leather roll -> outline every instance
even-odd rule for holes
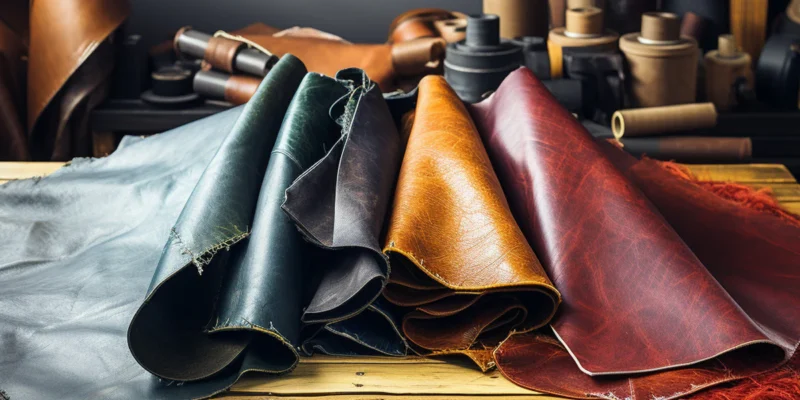
[[[749,277],[727,281],[756,297],[734,299],[720,283],[730,278],[721,262],[718,270],[706,266],[670,223],[608,157],[606,153],[568,112],[562,109],[529,71],[522,69],[511,74],[491,98],[470,108],[517,221],[562,295],[563,305],[551,324],[555,336],[545,349],[528,345],[536,336],[514,335],[495,352],[498,368],[513,381],[531,389],[583,398],[589,395],[610,398],[624,398],[646,393],[650,396],[681,396],[717,382],[702,373],[727,380],[726,374],[703,362],[727,353],[737,359],[744,354],[762,354],[753,364],[757,373],[792,356],[800,329],[797,321],[785,317],[781,310],[795,302],[782,294],[770,300],[775,308],[758,306],[765,316],[743,310],[763,293],[758,285],[745,288],[755,272],[750,262],[738,261]],[[787,261],[798,262],[799,237],[793,229],[780,247]],[[681,379],[664,379],[643,388],[637,378],[673,369]],[[696,215],[714,212],[712,208],[685,209],[676,194],[671,203]],[[785,279],[780,286],[786,295],[797,292],[797,287]],[[759,328],[774,315],[782,322],[771,325],[776,331]],[[708,240],[708,233],[701,243],[728,243]],[[717,247],[714,256],[727,259]],[[566,362],[564,349],[574,362]]]
[[[212,159],[172,228],[143,303],[132,319],[128,331],[128,344],[135,359],[143,368],[162,379],[185,381],[207,380],[205,384],[213,388],[212,393],[225,389],[236,381],[241,373],[236,359],[256,363],[243,368],[275,372],[290,371],[298,361],[294,343],[298,343],[301,303],[295,290],[281,294],[267,288],[283,285],[297,285],[297,276],[280,276],[284,263],[266,263],[267,258],[258,256],[275,252],[271,247],[249,246],[253,243],[287,249],[282,259],[297,255],[302,238],[283,237],[284,244],[276,239],[293,228],[284,218],[283,228],[269,224],[281,215],[275,199],[291,181],[291,171],[277,171],[266,174],[270,167],[284,169],[293,165],[287,159],[279,166],[271,165],[279,161],[264,156],[273,148],[294,91],[298,88],[305,72],[301,62],[294,57],[284,57],[263,82],[256,95],[243,109],[238,121],[222,143],[216,157]],[[257,348],[270,352],[269,358],[248,356],[248,351]],[[236,202],[225,202],[228,193],[237,193]],[[256,241],[236,245],[251,234]],[[276,276],[285,280],[270,282],[269,276]],[[269,188],[261,182],[284,185]],[[232,377],[229,366],[235,369]],[[282,301],[280,296],[291,296]]]
[[[378,296],[385,285],[389,272],[388,258],[382,252],[381,236],[401,158],[400,137],[388,108],[377,85],[369,80],[360,69],[348,69],[336,74],[336,82],[340,87],[349,89],[331,106],[322,107],[331,110],[330,118],[339,124],[335,132],[337,142],[323,147],[328,154],[308,162],[310,166],[286,189],[283,209],[307,240],[324,250],[315,263],[320,279],[316,292],[304,310],[302,320],[313,329],[323,326],[330,334],[327,342],[318,341],[312,345],[303,345],[308,354],[315,348],[330,354],[338,354],[341,348],[352,347],[352,341],[362,344],[372,352],[387,355],[405,355],[405,344],[399,337],[389,318],[363,312]]]
[[[222,37],[212,37],[208,41],[203,59],[213,67],[229,73],[235,73],[234,62],[237,53],[242,49],[246,47],[245,43]]]
[[[29,134],[29,143],[33,146],[32,155],[35,159],[67,160],[74,156],[87,156],[91,154],[91,140],[86,120],[89,110],[100,102],[105,95],[105,84],[113,67],[113,53],[110,43],[103,43],[122,23],[131,10],[127,0],[99,1],[72,0],[68,1],[46,2],[42,1],[32,2],[30,8],[30,31],[28,61],[27,125]]]
[[[576,398],[585,398],[585,393],[603,393],[602,398],[613,398],[663,396],[679,398],[705,388],[748,377],[758,383],[758,374],[776,367],[792,352],[798,335],[796,274],[791,266],[797,263],[800,222],[775,206],[760,208],[746,207],[724,196],[724,182],[694,182],[670,172],[654,159],[639,161],[608,144],[603,144],[603,151],[637,188],[643,192],[692,250],[718,283],[754,322],[767,324],[769,329],[777,329],[788,347],[787,351],[764,344],[753,344],[694,365],[644,375],[594,378],[582,373],[562,344],[548,336],[513,336],[495,354],[499,369],[513,381],[527,387]],[[741,393],[734,387],[729,394],[738,397]],[[527,371],[550,371],[541,376]],[[755,261],[762,267],[756,270],[751,267]]]
[[[443,38],[421,38],[413,40],[399,43],[392,45],[392,61],[393,67],[397,74],[401,76],[417,76],[429,72],[433,72],[440,68],[440,64],[444,57],[446,42]]]
[[[560,301],[559,292],[554,288],[515,222],[494,171],[467,111],[457,96],[440,76],[427,76],[420,83],[416,111],[405,119],[403,130],[408,142],[399,175],[384,250],[390,257],[392,271],[384,296],[388,301],[411,310],[403,316],[402,330],[419,352],[437,354],[461,353],[470,356],[484,370],[491,366],[491,359],[474,357],[475,351],[495,346],[512,331],[529,331],[545,325],[554,314]]]
[[[547,0],[483,0],[483,14],[494,14],[500,16],[500,34],[502,38],[511,39],[524,36],[545,37],[548,31],[548,27]]]
[[[254,77],[239,75],[233,75],[225,82],[224,93],[224,99],[229,102],[235,105],[245,104],[252,97],[262,80]]]
[[[431,8],[419,8],[410,10],[399,15],[391,22],[389,30],[388,43],[400,43],[421,38],[427,38],[440,37],[444,39],[449,43],[463,40],[464,36],[465,19],[465,15],[457,12],[453,12],[441,9]]]

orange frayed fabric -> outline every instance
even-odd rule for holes
[[[755,189],[748,186],[730,182],[706,181],[697,179],[690,171],[687,167],[673,162],[659,161],[658,163],[666,170],[682,178],[692,181],[704,189],[713,193],[724,199],[732,201],[752,209],[771,214],[797,226],[800,226],[800,217],[783,209],[774,197],[770,188]]]

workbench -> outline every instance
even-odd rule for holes
[[[515,399],[557,399],[558,397],[530,391],[517,386],[506,380],[496,369],[484,374],[463,358],[435,359],[415,357],[400,358],[378,357],[359,357],[351,358],[324,356],[315,356],[310,358],[303,358],[295,370],[288,374],[279,376],[256,374],[246,375],[226,393],[217,397],[229,400],[278,399],[324,399],[329,400],[352,399],[356,400],[401,398],[427,400],[485,398],[492,396]],[[735,182],[756,188],[770,187],[783,208],[800,215],[800,185],[795,178],[782,164],[734,164],[730,165],[687,165],[694,175],[702,180]],[[56,162],[0,162],[0,184],[10,180],[48,175],[64,164]]]

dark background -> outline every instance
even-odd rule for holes
[[[386,41],[390,22],[402,12],[416,8],[440,8],[472,14],[481,12],[482,0],[132,0],[133,10],[125,30],[127,34],[141,34],[147,47],[172,38],[172,34],[181,26],[190,25],[199,30],[212,33],[218,30],[233,30],[255,22],[260,22],[280,28],[288,28],[294,26],[312,27],[335,34],[354,42],[382,43]]]

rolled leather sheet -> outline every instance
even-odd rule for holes
[[[402,330],[415,348],[424,354],[464,354],[470,357],[484,370],[492,366],[491,357],[481,357],[485,349],[494,347],[512,331],[529,331],[545,325],[553,316],[560,301],[560,294],[553,286],[514,220],[505,197],[475,128],[463,104],[441,76],[428,76],[421,80],[415,114],[406,118],[403,130],[408,142],[397,183],[384,249],[391,259],[392,271],[384,296],[388,301],[409,310],[403,317]]]
[[[419,8],[410,10],[399,15],[391,22],[389,30],[388,43],[400,43],[410,41],[421,38],[435,38],[439,37],[445,40],[449,43],[456,42],[464,39],[465,35],[466,15],[458,12],[452,12],[444,9],[428,8]]]
[[[227,189],[234,183],[216,175],[218,187],[209,187],[214,170],[208,170],[202,188],[197,185],[210,163],[219,164],[222,159],[231,160],[229,174],[260,183],[255,169],[264,167],[239,160],[241,147],[221,146],[232,134],[241,139],[247,131],[263,142],[276,136],[256,120],[277,119],[279,125],[305,72],[297,60],[287,57],[261,90],[269,93],[269,101],[258,100],[259,107],[238,107],[149,138],[125,137],[116,152],[102,159],[78,159],[45,178],[9,182],[0,188],[0,327],[4,357],[0,369],[0,386],[11,398],[49,398],[72,399],[99,398],[194,398],[208,396],[230,385],[241,370],[235,364],[227,376],[192,384],[157,378],[138,365],[127,344],[127,329],[152,282],[155,270],[172,229],[194,192],[195,204],[200,200],[197,194],[203,192],[216,213],[230,212]],[[203,282],[214,276],[221,263],[206,267],[201,277],[195,268],[183,277]],[[157,327],[167,332],[178,322],[164,316]],[[186,298],[199,311],[212,299]],[[257,186],[244,201],[255,206]],[[292,350],[279,344],[270,347],[291,354]],[[256,228],[249,221],[240,228],[254,231],[256,235]],[[209,213],[196,222],[198,226],[215,215]],[[158,290],[171,289],[177,281],[169,281]],[[168,248],[170,256],[190,257]],[[177,349],[159,348],[167,356]],[[223,259],[228,252],[224,247],[218,255]],[[285,217],[289,232],[296,231]],[[205,357],[192,351],[187,356]],[[258,158],[267,158],[269,149]],[[197,317],[194,312],[181,317]],[[220,362],[209,357],[207,363]],[[20,235],[21,230],[32,234]]]
[[[324,146],[328,153],[314,161],[288,189],[282,207],[308,241],[325,250],[315,262],[316,274],[321,275],[315,294],[304,310],[302,321],[320,328],[329,322],[337,322],[323,327],[330,333],[329,340],[346,343],[329,345],[317,339],[313,346],[326,353],[338,353],[337,348],[349,344],[351,338],[380,354],[405,355],[405,345],[392,325],[392,317],[384,306],[365,313],[365,308],[377,298],[385,285],[389,274],[388,258],[382,252],[381,235],[400,163],[401,151],[400,138],[388,107],[378,87],[361,70],[349,69],[336,74],[337,83],[348,90],[329,108],[339,127],[336,131],[337,142]],[[355,321],[343,321],[353,316]],[[312,349],[306,345],[306,353]]]
[[[386,164],[399,157],[390,140],[376,141],[391,135],[392,130],[372,131],[372,126],[392,127],[391,115],[375,113],[375,108],[387,108],[375,86],[364,79],[362,71],[350,71],[334,79],[315,74],[306,75],[283,115],[279,106],[294,94],[281,88],[279,82],[298,82],[304,73],[301,62],[288,54],[270,72],[211,161],[175,224],[155,272],[147,297],[130,324],[128,340],[132,354],[145,369],[165,380],[196,381],[212,394],[231,385],[247,370],[276,373],[290,371],[298,361],[297,348],[310,353],[315,347],[330,353],[354,354],[361,345],[366,353],[405,354],[405,345],[393,327],[391,317],[380,310],[362,313],[377,296],[388,275],[388,268],[378,246],[377,232],[382,228],[384,206],[376,199],[382,195],[387,204],[393,179],[354,180],[363,171],[345,167],[349,163],[361,168],[374,165],[368,157],[380,158]],[[292,222],[310,216],[317,226],[302,231],[318,244],[341,251],[324,254],[303,238]],[[281,207],[287,192],[290,205],[298,193],[305,202],[287,216]],[[364,225],[351,224],[342,231],[340,219],[350,222],[355,211]],[[341,162],[341,186],[328,174]],[[374,147],[366,149],[348,143],[356,136]],[[389,165],[372,169],[393,176]],[[372,239],[374,249],[362,249],[366,239]],[[334,234],[334,243],[317,235]],[[349,323],[345,320],[355,316],[361,322]],[[371,126],[363,129],[364,114]],[[320,222],[337,221],[331,227]],[[321,196],[326,188],[330,196]],[[344,147],[349,152],[336,153]]]
[[[578,398],[676,398],[721,382],[765,371],[791,357],[800,335],[797,281],[800,277],[793,265],[800,263],[800,226],[779,224],[761,232],[756,228],[777,222],[774,216],[756,216],[757,212],[722,202],[702,203],[714,196],[666,174],[632,180],[617,168],[631,157],[613,147],[614,153],[598,145],[570,114],[562,109],[528,70],[514,71],[489,99],[470,108],[517,220],[564,298],[560,312],[550,325],[555,336],[513,335],[494,352],[499,370],[514,382],[531,389]],[[739,223],[755,224],[745,230],[734,229]],[[719,203],[729,214],[715,211]],[[779,232],[779,240],[764,232]]]

